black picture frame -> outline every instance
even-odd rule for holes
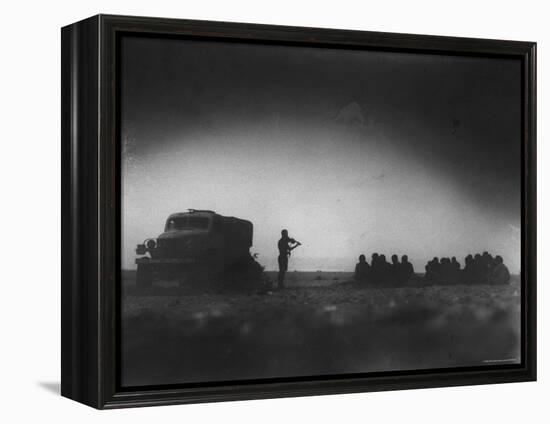
[[[356,31],[105,15],[98,15],[62,28],[62,129],[62,350],[62,395],[99,409],[112,408],[342,393],[531,381],[536,380],[536,42],[524,42]],[[137,390],[121,390],[119,383],[118,337],[120,321],[118,304],[120,269],[120,171],[118,54],[120,37],[128,33],[159,37],[171,37],[272,44],[461,55],[519,58],[522,64],[522,209],[521,263],[522,267],[521,296],[522,363],[518,365],[495,365],[470,369],[435,369],[426,371],[377,373],[366,375],[344,375],[332,377],[297,378],[181,386],[147,387]]]

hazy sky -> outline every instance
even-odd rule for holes
[[[200,207],[254,222],[254,252],[259,253],[259,261],[269,269],[276,268],[277,243],[282,227],[303,243],[292,258],[288,269],[352,270],[360,253],[408,254],[418,271],[422,271],[427,258],[456,255],[462,263],[466,254],[485,250],[502,255],[513,273],[520,270],[520,62],[512,60],[241,44],[125,37],[122,44],[123,242],[123,267],[133,268],[135,244],[161,233],[167,214]]]

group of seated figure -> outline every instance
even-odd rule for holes
[[[409,280],[414,274],[414,270],[413,266],[408,260],[407,255],[403,255],[400,263],[398,256],[394,254],[391,258],[391,263],[387,262],[385,254],[373,253],[371,259],[370,265],[363,254],[359,256],[359,261],[355,268],[355,280],[362,283],[385,284],[401,284]]]
[[[460,284],[507,284],[510,280],[510,274],[501,256],[493,256],[487,252],[482,252],[484,254],[466,255],[464,268],[461,268],[455,257],[451,258],[440,258],[435,257],[427,263],[425,268],[426,272],[424,278],[428,281],[437,283]]]
[[[510,274],[501,256],[493,256],[486,251],[482,254],[468,255],[465,259],[463,269],[455,257],[450,258],[444,257],[440,259],[435,257],[425,265],[424,280],[429,283],[436,284],[508,284],[510,280]],[[387,262],[384,254],[373,253],[370,265],[363,254],[359,256],[359,261],[356,265],[354,278],[356,282],[383,285],[389,284],[398,285],[408,282],[414,275],[414,267],[408,260],[407,255],[403,255],[400,262],[398,256],[394,254],[391,258],[391,263]]]

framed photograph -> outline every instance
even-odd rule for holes
[[[184,20],[99,15],[62,28],[62,395],[97,408],[107,408],[525,381],[536,380],[536,120],[535,43]]]

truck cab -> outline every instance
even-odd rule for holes
[[[192,271],[200,274],[222,271],[233,265],[249,260],[252,243],[253,227],[250,221],[232,217],[226,217],[209,210],[200,210],[190,209],[186,212],[174,213],[168,216],[164,224],[164,231],[155,238],[147,239],[136,248],[138,270],[137,281],[143,285],[150,285],[154,277],[161,278],[179,277]]]

